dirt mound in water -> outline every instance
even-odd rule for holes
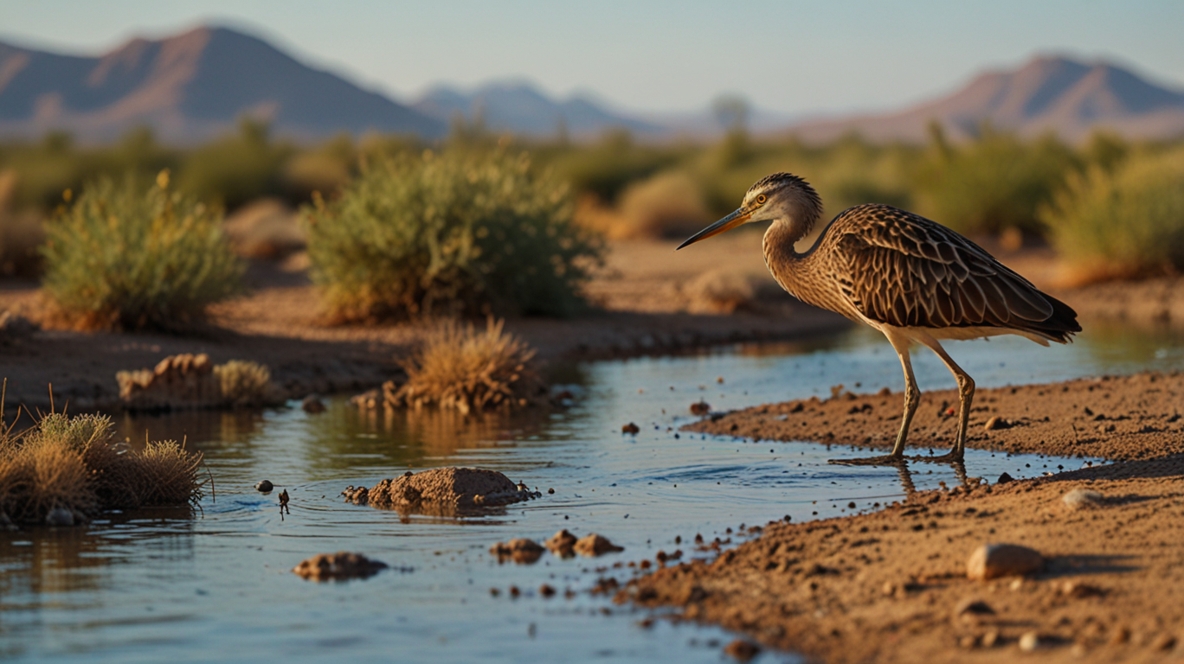
[[[469,510],[506,505],[538,497],[539,493],[528,490],[524,485],[516,484],[500,472],[483,469],[447,467],[413,473],[409,471],[402,476],[384,480],[371,488],[349,486],[343,493],[347,500],[356,504],[401,511],[448,515]]]

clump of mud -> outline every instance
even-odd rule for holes
[[[282,401],[277,389],[271,383],[269,370],[265,366],[249,361],[233,360],[221,365],[213,365],[207,354],[180,354],[165,358],[153,368],[118,372],[116,377],[120,390],[120,399],[128,410],[159,411],[190,409],[206,409],[276,405]]]
[[[296,574],[308,580],[324,581],[331,580],[344,580],[354,578],[368,578],[387,568],[387,564],[380,561],[370,559],[360,553],[342,552],[332,554],[318,554],[299,563],[292,571]]]
[[[405,512],[445,515],[451,515],[480,508],[501,506],[540,497],[541,493],[529,491],[524,485],[516,484],[500,472],[483,469],[447,467],[413,473],[409,471],[402,476],[384,480],[371,488],[349,486],[342,493],[349,502]]]

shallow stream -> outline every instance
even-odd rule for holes
[[[826,341],[717,349],[699,355],[598,362],[559,368],[553,380],[580,385],[585,395],[571,408],[540,420],[470,420],[438,415],[367,416],[338,399],[321,415],[308,415],[296,407],[257,414],[183,414],[120,420],[127,437],[180,438],[204,454],[215,483],[195,514],[171,510],[112,515],[80,528],[0,532],[0,659],[75,661],[348,661],[521,662],[535,659],[718,662],[729,635],[717,629],[655,621],[648,628],[639,623],[649,615],[586,593],[602,575],[629,578],[628,561],[653,560],[658,550],[696,556],[693,537],[740,541],[739,527],[788,517],[797,521],[867,510],[903,497],[902,481],[896,469],[828,465],[826,459],[860,455],[858,450],[807,443],[771,443],[679,433],[691,403],[704,399],[717,411],[820,394],[840,383],[855,392],[902,388],[899,364],[889,345],[873,332],[855,331]],[[1097,329],[1067,347],[1042,348],[1019,338],[950,344],[952,353],[982,387],[1184,367],[1184,341],[1165,335]],[[542,498],[477,518],[410,517],[342,502],[341,490],[422,468],[454,465],[496,469],[543,492]],[[492,543],[518,537],[545,539],[562,527],[581,535],[598,531],[626,550],[597,559],[544,557],[534,565],[499,564],[486,550]],[[371,579],[322,584],[304,581],[289,570],[308,555],[341,550],[361,552],[393,566]],[[1017,478],[1081,466],[1086,461],[967,451],[966,471],[992,481],[1004,470]],[[952,379],[932,353],[918,351],[915,366],[922,389],[953,387]],[[911,479],[919,490],[958,482],[949,466],[914,463]],[[291,494],[291,515],[281,517],[275,495],[261,495],[252,486],[266,478]],[[642,427],[635,437],[620,433],[627,421]],[[537,592],[543,582],[560,591],[550,599]],[[760,661],[791,660],[792,656],[765,653]]]

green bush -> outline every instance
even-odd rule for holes
[[[201,316],[206,306],[239,292],[242,266],[232,253],[222,231],[220,212],[168,189],[168,171],[162,171],[155,184],[145,189],[130,178],[119,184],[107,177],[85,187],[77,200],[62,207],[47,227],[47,241],[42,250],[45,262],[44,288],[66,321],[81,328],[142,328],[175,329]]]
[[[1056,195],[1052,203],[1041,210],[1041,218],[1050,229],[1052,242],[1075,271],[1077,278],[1085,280],[1116,276],[1134,276],[1174,269],[1184,269],[1184,148],[1159,154],[1135,154],[1127,157],[1111,171],[1100,165],[1070,177],[1065,188]]]
[[[565,187],[533,173],[525,156],[515,158],[501,151],[483,152],[452,150],[437,155],[405,156],[368,169],[331,204],[319,200],[305,211],[313,280],[321,287],[329,315],[336,320],[364,320],[387,317],[405,318],[438,313],[511,313],[567,315],[583,305],[580,290],[602,253],[600,238],[572,223],[572,208]]]
[[[1051,199],[1053,193],[1062,183],[1066,174],[1076,166],[1076,158],[1071,150],[1051,137],[1027,143],[1012,135],[986,130],[979,139],[968,145],[955,147],[945,146],[930,150],[929,160],[918,170],[917,192],[918,212],[958,231],[970,233],[997,233],[1010,227],[1036,233],[1043,231],[1037,216],[1037,208]]]

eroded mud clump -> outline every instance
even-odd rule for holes
[[[354,578],[367,578],[388,567],[386,563],[368,558],[362,554],[349,552],[340,552],[333,554],[318,554],[299,563],[292,571],[296,574],[306,579],[319,581],[334,580],[342,580]]]
[[[490,553],[498,558],[499,563],[511,560],[520,564],[530,564],[536,562],[541,556],[545,549],[533,540],[526,538],[516,538],[506,542],[499,542],[490,547]]]
[[[500,472],[484,469],[447,467],[423,471],[419,473],[408,472],[399,477],[384,480],[371,488],[349,486],[343,493],[347,500],[356,504],[396,510],[437,514],[451,514],[460,511],[504,505],[539,497],[539,493],[516,484]]]
[[[250,361],[233,360],[221,365],[213,365],[207,354],[180,354],[165,358],[153,368],[118,372],[116,377],[120,390],[120,399],[129,410],[144,410],[148,411],[266,406],[280,403],[282,399],[270,380],[270,372],[266,367]]]

